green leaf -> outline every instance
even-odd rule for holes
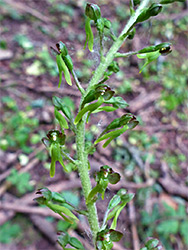
[[[95,201],[94,199],[96,195],[96,194],[101,192],[101,187],[98,183],[90,192],[86,200],[86,204],[88,204]]]
[[[84,250],[84,248],[82,244],[77,238],[73,237],[72,236],[69,240],[69,244],[77,249],[82,250],[83,249]]]
[[[103,106],[96,109],[96,110],[91,113],[97,113],[103,111],[108,112],[112,112],[118,109],[115,107],[107,106]]]
[[[178,220],[177,220],[173,219],[175,220],[170,220],[161,222],[156,228],[156,229],[159,234],[163,234],[164,236],[168,236],[170,234],[175,234],[177,233],[179,228],[179,224]]]
[[[68,124],[66,120],[60,112],[58,112],[58,111],[55,107],[54,112],[55,118],[57,119],[60,125],[62,130],[64,129],[68,129],[69,128]]]
[[[98,138],[94,143],[95,144],[96,144],[103,140],[110,138],[110,140],[108,144],[109,144],[111,140],[119,136],[127,130],[129,129],[129,128],[126,124],[123,128],[115,130],[116,131],[112,131]]]
[[[131,125],[134,120],[136,121],[136,118],[131,114],[126,114],[122,116],[122,117],[114,119],[103,131],[100,135],[99,138],[107,132],[114,129],[121,127],[128,124],[128,127],[130,123]]]
[[[52,210],[56,213],[57,213],[63,217],[66,221],[72,224],[74,221],[75,220],[79,221],[78,220],[78,218],[67,208],[66,207],[55,204],[48,202],[46,205]],[[67,216],[71,218],[71,219],[70,219],[64,216]],[[71,220],[72,218],[74,220]]]
[[[91,113],[95,110],[100,106],[101,106],[101,105],[104,101],[102,97],[99,97],[98,101],[89,105],[88,105],[82,109],[81,110],[76,117],[74,123],[75,125],[81,120],[85,113],[87,113],[89,111]]]
[[[85,42],[84,49],[86,48],[87,42],[88,44],[88,48],[92,53],[93,49],[94,39],[93,33],[91,27],[90,21],[91,19],[87,17],[85,23],[86,40]]]
[[[114,208],[116,206],[121,202],[121,199],[119,195],[114,195],[110,201],[108,205],[108,208],[106,209],[110,210]]]
[[[64,247],[68,244],[70,236],[66,233],[60,233],[62,234],[58,236],[58,240],[57,240],[60,245],[60,247],[61,245],[64,250]]]
[[[120,96],[114,97],[115,96],[111,97],[112,98],[106,101],[103,102],[106,104],[112,104],[113,106],[114,107],[123,109],[129,106],[127,102],[121,97]]]
[[[69,71],[66,65],[61,56],[62,55],[57,55],[56,58],[56,62],[58,67],[59,73],[59,81],[58,88],[60,88],[62,80],[62,73],[63,71],[64,75],[66,82],[70,85],[72,85],[72,83]]]
[[[72,114],[71,110],[68,105],[67,106],[64,102],[64,98],[62,98],[62,99],[56,96],[53,96],[52,101],[55,108],[57,108],[57,110],[61,110],[68,119],[71,120],[72,116]]]

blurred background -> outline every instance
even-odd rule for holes
[[[87,49],[83,50],[85,40],[84,25],[84,7],[87,1],[81,0],[76,1],[50,0],[0,0],[0,93],[1,97],[0,110],[0,216],[0,250],[20,250],[24,249],[33,250],[47,250],[58,249],[56,232],[61,231],[68,231],[71,235],[79,238],[87,250],[92,249],[90,233],[87,223],[84,218],[80,217],[81,223],[72,225],[59,219],[48,208],[40,207],[33,201],[37,189],[45,186],[54,191],[61,192],[65,198],[68,197],[75,206],[83,207],[82,192],[77,174],[69,163],[70,174],[66,174],[62,171],[62,167],[58,165],[54,179],[49,177],[50,158],[41,140],[49,130],[58,128],[53,115],[52,96],[56,95],[63,98],[65,103],[77,111],[80,95],[75,86],[70,87],[63,82],[61,88],[57,89],[58,81],[58,72],[54,57],[50,51],[50,46],[54,46],[60,40],[66,44],[73,61],[78,77],[85,88],[99,61],[99,41],[95,38],[94,53],[89,53]],[[158,237],[166,250],[184,250],[188,248],[188,90],[188,17],[187,1],[183,3],[175,3],[171,5],[166,5],[159,16],[136,26],[137,31],[133,40],[127,40],[120,51],[125,52],[137,50],[163,42],[172,42],[172,53],[167,56],[160,56],[158,60],[150,64],[139,75],[139,70],[145,63],[134,55],[126,60],[120,57],[117,61],[121,70],[107,83],[116,89],[116,94],[122,96],[129,104],[128,110],[115,111],[114,115],[102,113],[93,116],[87,127],[86,136],[88,140],[93,141],[106,123],[125,112],[130,112],[136,115],[140,122],[139,126],[119,138],[104,150],[100,144],[91,159],[91,176],[102,165],[112,166],[114,170],[120,172],[122,177],[120,184],[109,187],[105,201],[98,200],[99,219],[102,220],[108,201],[119,188],[125,188],[136,194],[134,200],[123,210],[118,225],[118,230],[125,234],[120,243],[114,245],[114,249],[139,250],[148,237]],[[130,16],[129,1],[102,0],[93,2],[99,4],[103,16],[111,20],[114,33],[118,34]],[[66,149],[73,157],[75,154],[75,141],[71,131],[67,131]],[[109,38],[105,38],[105,45],[106,51],[112,42]]]

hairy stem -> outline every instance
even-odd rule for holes
[[[88,168],[88,158],[85,152],[85,122],[82,120],[78,123],[77,128],[76,136],[77,152],[77,156],[80,163],[77,167],[79,172],[83,190],[84,196],[86,200],[88,196],[90,191],[91,191],[91,183]],[[95,241],[96,235],[99,230],[99,226],[97,213],[95,204],[89,204],[87,205],[88,213],[88,219],[92,233],[93,237],[94,245],[95,243]]]

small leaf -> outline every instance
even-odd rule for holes
[[[98,101],[87,106],[82,109],[81,110],[76,117],[74,123],[75,125],[81,120],[85,113],[87,113],[89,111],[90,113],[97,109],[104,101],[102,97],[98,99]]]
[[[58,241],[57,239],[58,243],[63,247],[64,250],[64,247],[68,244],[70,236],[66,233],[61,233],[58,237]]]
[[[73,63],[71,58],[70,55],[66,55],[68,56],[64,56],[63,59],[66,65],[70,72],[72,72],[73,68]]]
[[[57,108],[57,110],[61,110],[68,119],[71,120],[72,116],[72,112],[70,108],[65,104],[64,104],[62,99],[56,96],[53,96],[52,101],[55,108]]]
[[[65,207],[60,205],[54,204],[48,202],[46,205],[55,212],[61,215],[64,219],[72,224],[73,222],[73,221],[69,219],[64,216],[65,215],[69,217],[74,220],[78,220],[78,219],[69,209]]]
[[[126,114],[122,116],[122,117],[114,119],[106,128],[100,135],[99,138],[107,132],[114,129],[121,127],[128,124],[129,126],[129,123],[132,119],[132,121],[137,119],[131,114]]]
[[[100,107],[91,113],[96,113],[104,111],[107,112],[112,112],[116,110],[117,110],[117,108],[109,106],[104,106]]]
[[[68,129],[69,128],[68,124],[66,120],[60,112],[59,113],[55,107],[54,112],[55,118],[57,119],[60,125],[62,130],[64,129]]]
[[[119,195],[114,195],[112,199],[110,201],[108,205],[108,210],[110,210],[114,208],[116,206],[121,202],[121,199]]]
[[[57,55],[56,58],[56,60],[59,72],[59,79],[60,77],[59,81],[58,88],[61,86],[62,78],[62,73],[63,71],[64,75],[66,82],[70,85],[72,85],[72,83],[69,71],[66,65],[61,56],[62,55]]]
[[[111,97],[112,98],[104,102],[106,104],[112,104],[113,106],[114,107],[123,109],[129,106],[127,102],[121,97],[120,96],[114,97],[115,96]]]
[[[75,247],[75,248],[80,250],[84,249],[83,245],[82,244],[77,238],[73,237],[72,236],[69,240],[69,244],[73,247]]]
[[[98,192],[99,194],[101,190],[101,186],[100,185],[96,185],[90,192],[86,200],[86,204],[88,204],[94,201],[96,200],[94,199]]]
[[[110,138],[110,139],[113,138],[113,139],[119,136],[127,130],[129,129],[129,128],[126,124],[123,128],[115,130],[116,131],[112,131],[110,132],[105,134],[97,139],[97,140],[93,143],[96,144],[103,140]],[[109,141],[108,145],[110,143]]]
[[[66,203],[66,201],[62,196],[62,195],[56,192],[51,192],[52,194],[52,200],[56,202],[62,203]]]

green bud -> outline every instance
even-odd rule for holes
[[[104,18],[103,17],[104,23],[104,27],[108,29],[112,28],[111,27],[111,23],[108,19]]]
[[[96,25],[97,29],[101,35],[102,33],[103,35],[104,29],[104,19],[103,18],[99,18],[98,20],[97,18]]]
[[[171,45],[171,43],[165,42],[160,44],[159,44],[155,46],[156,50],[160,50],[165,48],[169,49]]]
[[[65,136],[66,138],[65,134],[57,130],[50,130],[47,135],[47,136],[50,141],[50,143],[51,143],[55,142],[61,144],[59,145],[64,145],[65,143]]]
[[[155,46],[149,46],[145,48],[138,51],[138,54],[147,53],[154,52],[159,50],[160,54],[162,50],[163,51],[169,51],[171,48],[171,43],[165,42],[160,44],[159,44]]]
[[[148,12],[150,15],[150,16],[154,16],[158,15],[161,11],[162,9],[162,5],[160,4],[154,3],[149,7]]]
[[[142,22],[150,18],[150,15],[148,15],[147,9],[144,9],[138,17],[136,21],[136,23]]]
[[[119,72],[119,66],[117,62],[115,61],[113,61],[108,67],[108,71],[116,73]]]
[[[161,4],[153,3],[148,9],[144,9],[138,17],[136,21],[136,23],[142,22],[147,20],[148,19],[152,16],[156,16],[157,15],[161,12],[162,8],[162,5]]]
[[[95,4],[89,3],[87,3],[85,10],[85,15],[90,18],[90,19],[95,21],[96,23],[97,19],[101,18],[101,12],[99,6]]]

